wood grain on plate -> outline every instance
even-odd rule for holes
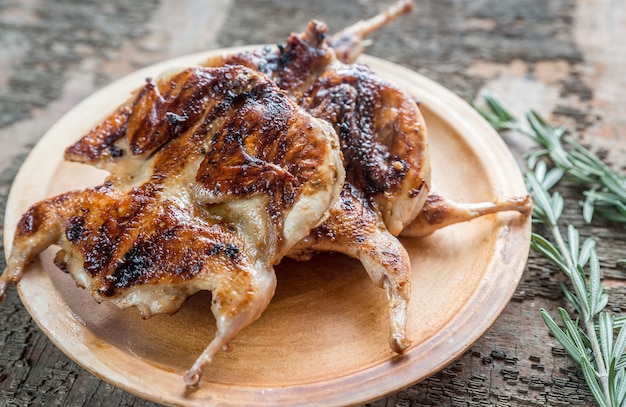
[[[502,213],[444,229],[425,239],[403,239],[413,264],[413,284],[408,329],[413,345],[401,356],[394,354],[387,345],[388,329],[385,292],[372,284],[358,262],[340,255],[325,254],[303,263],[285,260],[277,267],[278,283],[277,293],[265,313],[234,340],[231,351],[219,353],[206,370],[199,388],[186,390],[181,376],[212,338],[215,328],[210,309],[210,293],[195,294],[175,316],[160,315],[143,321],[135,309],[120,310],[108,303],[98,304],[52,264],[54,248],[47,250],[32,264],[17,287],[23,302],[46,335],[71,358],[99,377],[130,392],[158,402],[179,405],[357,404],[375,399],[409,386],[437,371],[463,352],[490,327],[512,296],[527,259],[531,221],[515,213]],[[429,130],[434,188],[444,196],[468,202],[490,200],[498,196],[517,196],[526,194],[518,167],[500,137],[463,101],[435,83],[411,71],[365,55],[360,59],[382,75],[395,81],[419,101]],[[192,65],[208,56],[208,52],[160,63],[123,78],[85,100],[56,123],[34,149],[15,180],[7,206],[5,245],[8,250],[18,218],[33,203],[51,195],[100,183],[105,174],[87,166],[62,161],[63,150],[105,117],[148,77],[155,76],[166,68]]]

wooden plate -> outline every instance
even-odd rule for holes
[[[72,359],[107,382],[147,399],[174,405],[302,405],[357,404],[380,398],[424,379],[459,356],[488,329],[511,298],[522,273],[529,249],[530,221],[516,213],[502,213],[441,230],[426,239],[402,239],[410,254],[414,273],[408,328],[413,344],[403,356],[394,355],[387,345],[387,325],[385,292],[372,284],[358,262],[340,255],[323,255],[303,264],[286,260],[277,268],[278,284],[276,295],[262,317],[246,329],[234,340],[231,352],[221,352],[207,369],[198,390],[186,390],[181,376],[212,338],[215,328],[210,309],[210,295],[204,292],[192,297],[178,314],[142,320],[135,309],[120,310],[109,304],[98,304],[52,264],[55,248],[48,249],[29,268],[17,288],[24,304],[45,334]],[[398,83],[419,101],[429,129],[435,190],[448,197],[469,202],[490,200],[498,196],[518,196],[526,193],[517,164],[497,134],[465,102],[435,83],[411,71],[373,57],[363,56],[360,61]],[[64,148],[79,138],[124,100],[131,91],[167,68],[188,66],[206,58],[210,52],[172,60],[135,72],[92,95],[59,120],[35,147],[16,178],[8,201],[5,225],[5,246],[8,253],[19,216],[34,202],[59,193],[100,183],[105,174],[87,166],[62,161]]]

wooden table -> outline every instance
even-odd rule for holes
[[[373,15],[389,3],[384,1],[341,2],[329,0],[311,2],[216,0],[161,1],[118,0],[107,2],[82,2],[75,0],[51,2],[36,0],[25,2],[1,2],[0,12],[0,221],[12,180],[32,146],[60,116],[97,89],[141,67],[173,57],[214,48],[253,43],[277,43],[314,17],[327,22],[334,31],[353,21]],[[473,99],[485,90],[495,91],[513,111],[520,115],[534,107],[552,122],[567,125],[574,136],[623,173],[626,157],[626,2],[606,0],[484,1],[418,1],[415,12],[377,33],[367,53],[404,65],[438,82],[464,98]],[[531,253],[522,281],[500,318],[470,350],[437,374],[416,385],[370,404],[376,406],[493,406],[594,405],[579,370],[546,329],[538,314],[541,307],[553,311],[565,303],[559,287],[560,273],[546,261]],[[154,405],[99,380],[67,358],[39,331],[12,288],[0,310],[0,405],[129,406]],[[600,221],[587,225],[580,221],[577,189],[565,186],[562,191],[567,199],[566,220],[579,227],[583,235],[596,237],[603,271],[610,298],[609,309],[619,314],[626,308],[626,270],[615,262],[626,257],[626,232],[623,226]],[[505,139],[517,158],[533,144],[522,136],[508,135]]]

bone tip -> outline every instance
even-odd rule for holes
[[[392,19],[399,16],[412,12],[415,6],[414,2],[411,0],[399,0],[382,13],[386,14],[387,18]]]
[[[526,216],[528,216],[532,214],[533,208],[533,203],[530,195],[526,195],[522,200],[522,204],[520,208],[520,213]]]
[[[392,334],[389,340],[390,346],[393,351],[399,354],[403,353],[411,344],[411,341],[403,335],[397,334]]]
[[[201,377],[201,372],[196,369],[191,369],[185,373],[183,377],[184,382],[187,387],[197,387]]]
[[[2,303],[3,302],[5,298],[6,292],[11,282],[11,281],[8,277],[8,272],[6,272],[1,276],[0,277],[0,303]]]
[[[411,0],[399,0],[398,3],[400,8],[402,12],[409,12],[413,10],[415,6],[414,2]]]

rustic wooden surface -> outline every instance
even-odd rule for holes
[[[95,90],[136,69],[169,58],[213,48],[253,43],[273,43],[300,29],[313,17],[326,21],[333,30],[375,13],[390,2],[369,0],[342,2],[328,0],[311,2],[218,0],[141,0],[86,1],[0,0],[0,225],[11,181],[31,147],[58,118]],[[418,0],[415,12],[377,33],[367,52],[411,68],[470,100],[486,90],[495,91],[518,114],[534,107],[554,122],[567,125],[581,142],[588,145],[622,173],[626,168],[626,2],[607,0],[479,0]],[[554,267],[531,252],[526,272],[511,302],[490,330],[464,355],[433,376],[405,390],[374,402],[370,406],[541,406],[594,405],[581,373],[554,339],[548,335],[538,313],[542,307],[554,312],[564,301],[558,284],[562,277]],[[12,288],[0,309],[0,406],[155,406],[97,379],[67,358],[38,330]],[[600,221],[588,226],[580,221],[577,205],[579,191],[572,187],[562,190],[567,198],[566,218],[580,228],[583,235],[596,237],[605,280],[611,299],[608,308],[616,313],[626,312],[626,269],[616,265],[616,260],[626,258],[626,230],[622,226]],[[517,158],[532,145],[521,136],[510,135],[505,138]],[[0,256],[0,270],[6,265]]]

